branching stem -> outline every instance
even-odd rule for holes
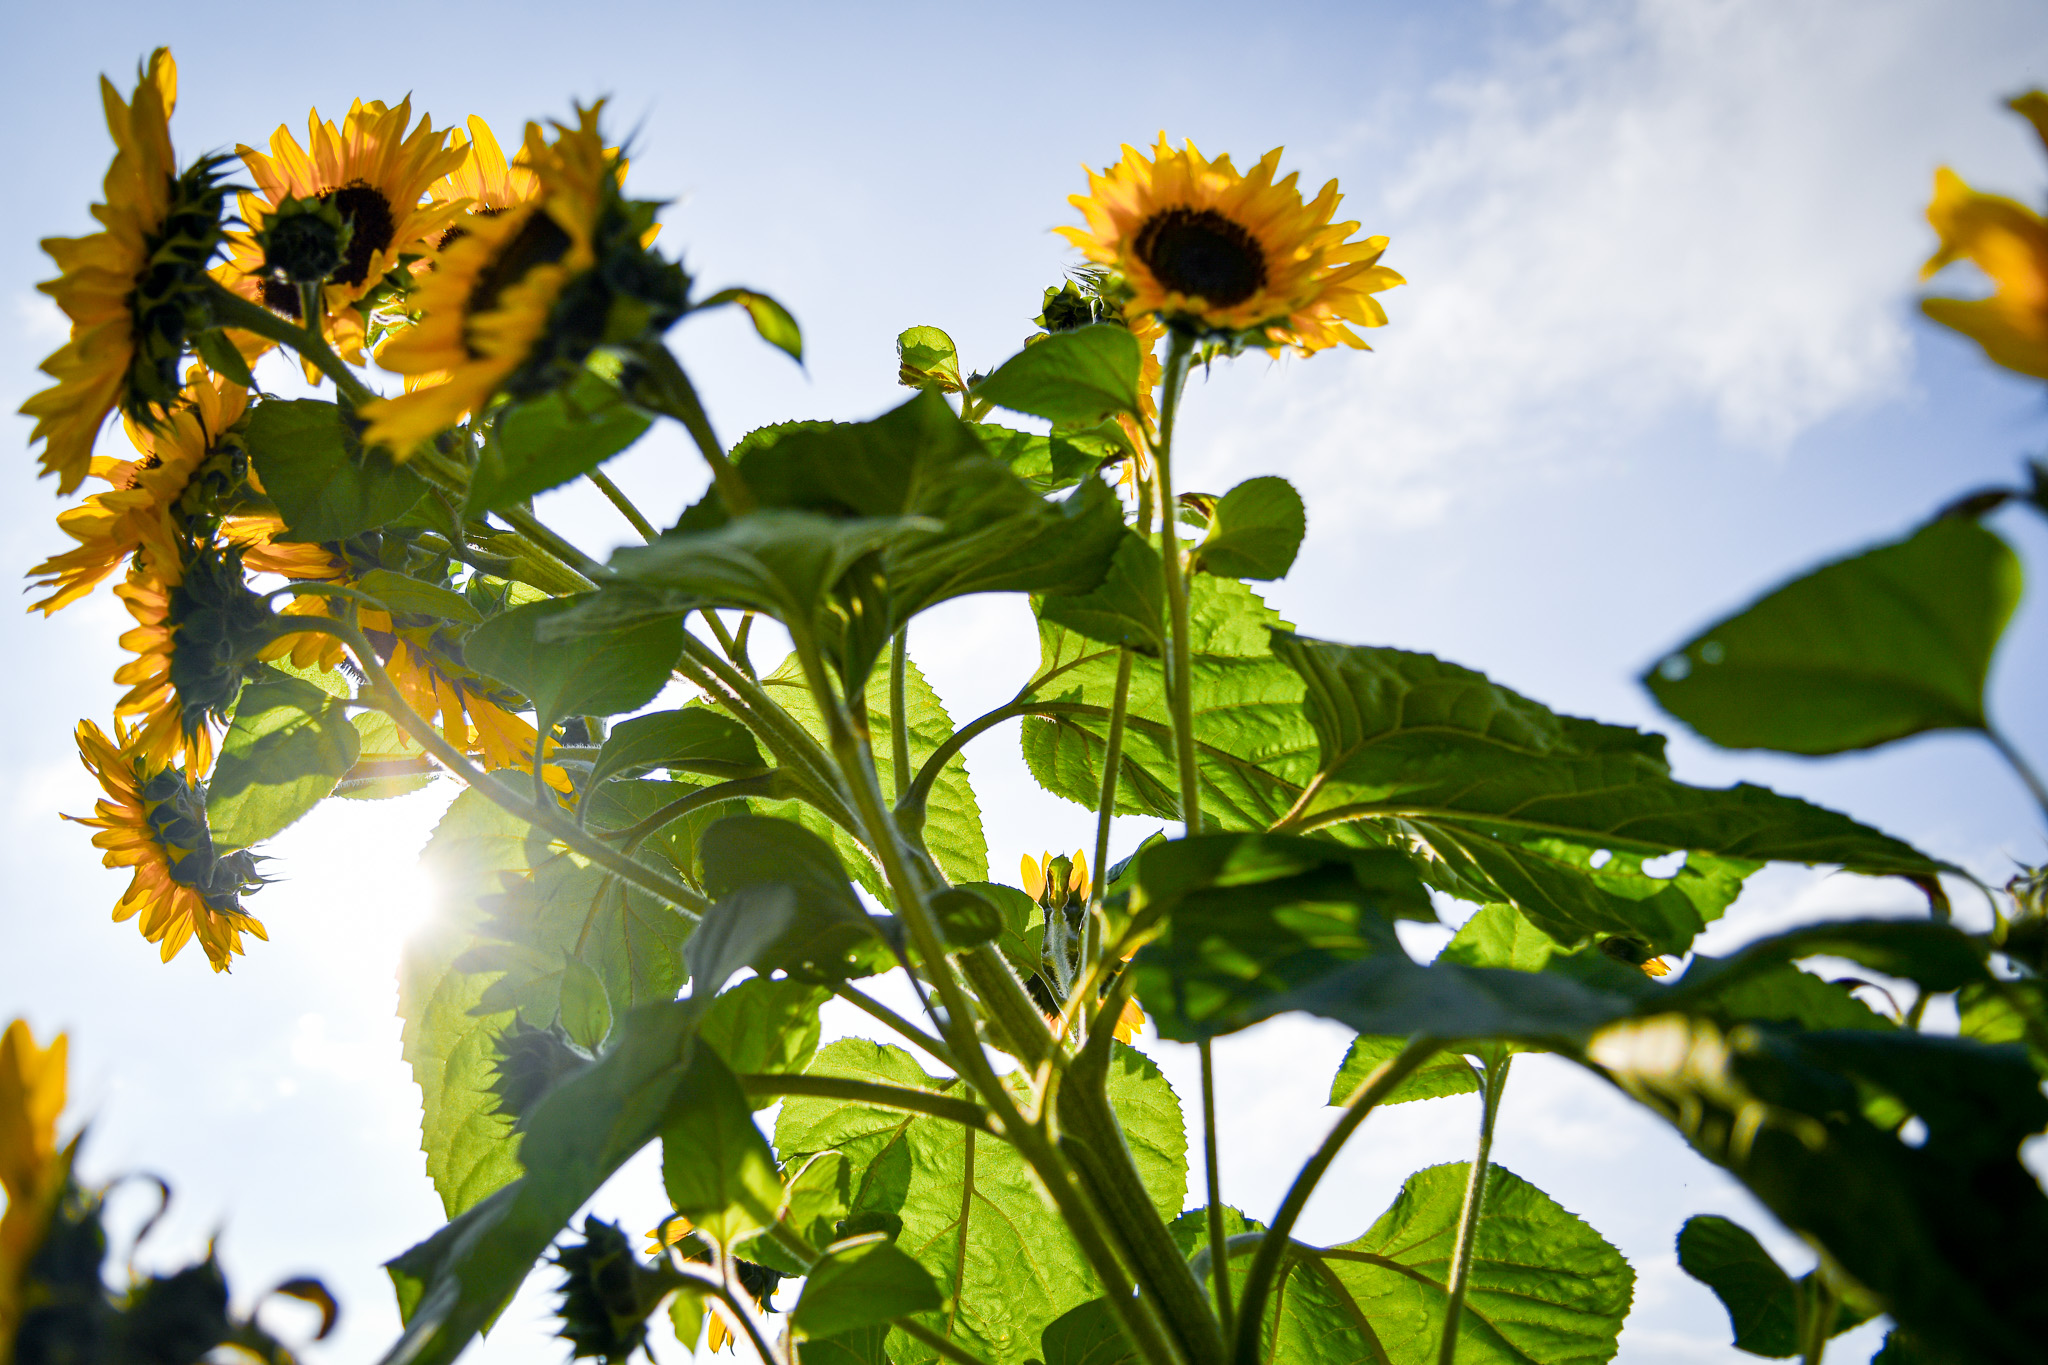
[[[1498,1054],[1486,1064],[1482,1085],[1482,1113],[1475,1155],[1470,1166],[1453,1247],[1447,1291],[1444,1325],[1438,1353],[1438,1365],[1454,1365],[1463,1307],[1476,1246],[1477,1231],[1483,1211],[1495,1125],[1512,1055],[1497,1043]]]

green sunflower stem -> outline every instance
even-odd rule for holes
[[[1207,1208],[1207,1230],[1210,1248],[1215,1311],[1225,1340],[1234,1337],[1235,1332],[1224,1224],[1216,1116],[1213,1054],[1210,1040],[1204,1038],[1199,1044],[1199,1051]]]
[[[676,908],[693,922],[711,907],[703,896],[660,872],[625,855],[584,830],[560,812],[516,794],[474,764],[404,700],[373,647],[352,622],[309,617],[293,623],[295,631],[317,631],[335,635],[356,655],[357,663],[378,691],[378,704],[414,740],[446,768],[499,807],[558,838],[595,863]],[[540,765],[543,757],[536,751],[534,762]]]
[[[1193,355],[1194,339],[1177,328],[1169,329],[1159,405],[1159,430],[1154,445],[1154,474],[1161,528],[1161,555],[1169,617],[1168,700],[1173,722],[1182,811],[1186,835],[1193,836],[1201,832],[1199,777],[1192,717],[1191,654],[1187,580],[1179,547],[1171,468],[1172,442],[1182,394]]]
[[[352,406],[359,406],[380,396],[369,389],[313,329],[294,324],[226,289],[215,281],[208,280],[208,293],[217,325],[248,331],[291,349],[330,378]]]
[[[1102,949],[1102,915],[1107,892],[1109,843],[1121,770],[1123,742],[1134,653],[1127,648],[1120,651],[1105,751],[1101,795],[1099,800],[1093,865],[1083,952],[1083,977],[1091,980]]]
[[[1491,1149],[1499,1106],[1512,1056],[1503,1049],[1495,1059],[1488,1062],[1484,1072],[1481,1122],[1475,1155],[1470,1167],[1452,1252],[1452,1262],[1447,1286],[1445,1318],[1437,1359],[1439,1365],[1454,1365],[1460,1323],[1476,1246],[1476,1236],[1484,1205]]]
[[[895,801],[900,805],[909,789],[911,756],[907,714],[907,627],[895,632],[892,642],[890,664],[889,718],[892,750],[892,771]]]
[[[755,509],[755,498],[718,441],[694,388],[685,371],[666,346],[655,343],[638,352],[652,382],[636,390],[635,399],[684,425],[708,464],[729,516],[740,516]]]
[[[621,489],[599,469],[591,469],[586,476],[604,495],[647,543],[653,543],[658,537],[658,532],[653,525]]]

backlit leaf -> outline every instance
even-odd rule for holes
[[[466,509],[472,517],[519,503],[595,469],[637,441],[652,424],[649,416],[626,400],[614,385],[587,371],[567,387],[507,406],[491,423],[471,476]]]
[[[426,493],[426,486],[414,473],[394,463],[383,450],[363,450],[356,426],[335,403],[314,399],[285,400],[270,398],[254,404],[245,429],[245,443],[264,490],[278,508],[293,541],[335,541],[382,526],[403,517]]]
[[[1050,335],[1027,346],[974,388],[974,396],[1009,409],[1043,417],[1057,424],[1088,425],[1116,413],[1139,413],[1138,379],[1141,359],[1138,342],[1126,328],[1111,324],[1096,324]]]
[[[215,845],[222,849],[245,848],[282,831],[327,796],[358,759],[359,737],[344,708],[324,690],[308,682],[270,670],[243,689],[207,789],[207,822]]]

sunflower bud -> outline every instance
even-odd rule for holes
[[[496,1040],[497,1060],[490,1087],[498,1099],[500,1111],[521,1122],[549,1090],[592,1060],[591,1054],[576,1046],[559,1023],[543,1030],[517,1021]]]
[[[1099,299],[1086,294],[1070,279],[1061,286],[1045,288],[1041,313],[1033,320],[1048,333],[1056,333],[1078,329],[1101,320],[1102,305]]]
[[[586,1217],[583,1243],[560,1246],[553,1261],[567,1276],[560,1287],[562,1327],[557,1335],[572,1343],[572,1358],[594,1358],[622,1364],[645,1343],[647,1318],[677,1285],[677,1277],[663,1268],[646,1266],[636,1258],[619,1226]]]
[[[264,253],[264,273],[280,285],[293,286],[322,283],[336,272],[346,258],[353,233],[353,223],[326,197],[287,196],[253,235]]]

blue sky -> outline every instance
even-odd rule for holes
[[[1915,270],[1931,244],[1921,213],[1936,164],[2032,201],[2048,183],[2048,160],[1997,98],[2048,79],[2048,11],[2021,3],[1586,3],[1021,7],[592,5],[255,10],[218,19],[142,5],[9,6],[0,25],[0,110],[17,132],[0,224],[0,411],[41,387],[33,365],[62,339],[36,238],[84,231],[108,151],[95,85],[167,41],[181,63],[180,150],[263,143],[277,124],[407,92],[441,124],[482,113],[509,142],[520,122],[602,93],[634,150],[633,186],[672,201],[663,238],[711,288],[745,282],[781,296],[805,326],[810,363],[800,371],[728,317],[688,321],[674,338],[728,440],[767,420],[867,416],[895,402],[893,335],[913,323],[945,326],[983,368],[1013,351],[1070,255],[1051,233],[1092,165],[1162,128],[1245,163],[1278,144],[1311,189],[1333,175],[1410,285],[1391,293],[1374,354],[1223,365],[1193,386],[1180,446],[1188,483],[1218,491],[1256,472],[1289,476],[1310,505],[1308,547],[1272,600],[1308,634],[1436,651],[1566,711],[1658,727],[1633,677],[1671,643],[1800,567],[1898,533],[1952,494],[2007,478],[2048,431],[2042,395],[1917,319]],[[160,1255],[190,1251],[214,1228],[245,1291],[305,1269],[327,1274],[345,1296],[344,1332],[319,1360],[372,1359],[396,1323],[377,1265],[439,1221],[417,1150],[417,1097],[399,1059],[391,970],[399,939],[433,909],[411,860],[445,797],[329,806],[276,842],[278,883],[255,902],[273,937],[223,979],[191,953],[168,967],[106,912],[124,884],[54,812],[91,806],[69,727],[108,711],[124,613],[105,595],[54,618],[0,618],[7,728],[0,1012],[73,1034],[75,1113],[95,1115],[91,1170],[155,1169],[181,1191]],[[1532,1060],[1510,1085],[1497,1156],[1624,1248],[1640,1274],[1623,1362],[1732,1361],[1719,1309],[1671,1260],[1671,1237],[1687,1214],[1749,1205],[1662,1129],[1586,1079]],[[1677,735],[1673,760],[1690,781],[1759,780],[1849,811],[1996,878],[2043,846],[2018,787],[1982,748],[1945,736],[1828,764],[1717,753]],[[1322,1126],[1319,1104],[1345,1039],[1328,1025],[1281,1021],[1222,1046],[1226,1191],[1254,1214],[1268,1211]],[[1364,1229],[1416,1167],[1466,1156],[1476,1112],[1461,1098],[1401,1107],[1371,1121],[1309,1212],[1304,1234],[1336,1240]],[[912,645],[959,720],[1007,697],[1036,651],[1019,602],[974,600],[926,618]],[[1024,854],[1084,842],[1086,815],[1029,789],[1010,725],[969,750],[999,878]],[[1894,888],[1797,870],[1765,873],[1705,944],[1718,951],[1793,917],[1905,905]],[[2028,602],[1999,660],[1993,706],[2022,747],[2048,762],[2037,680],[2048,663],[2048,611]],[[23,455],[7,467],[0,559],[25,569],[59,545],[51,494]],[[612,470],[653,515],[671,515],[702,489],[700,466],[664,431]],[[566,1351],[525,1325],[542,1301],[530,1292],[475,1360],[559,1361]],[[565,492],[543,510],[594,552],[630,534],[599,499]],[[651,1222],[659,1185],[642,1166],[600,1196],[601,1211]],[[2048,534],[2011,516],[1998,522],[2039,566]],[[1189,1059],[1163,1043],[1152,1049],[1187,1096]]]

